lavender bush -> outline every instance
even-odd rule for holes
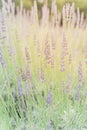
[[[87,35],[86,37],[87,29],[87,19],[83,12],[80,12],[79,7],[76,11],[75,8],[74,3],[70,4],[66,3],[63,8],[62,13],[58,11],[55,0],[52,3],[51,11],[45,3],[42,8],[42,17],[39,16],[39,12],[36,0],[35,0],[31,10],[25,10],[21,0],[20,7],[16,7],[12,0],[8,0],[8,2],[2,0],[2,7],[0,11],[0,130],[87,130],[87,67]]]

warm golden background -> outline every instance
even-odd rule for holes
[[[77,7],[81,8],[79,9],[85,12],[86,14],[87,12],[87,0],[56,0],[57,4],[59,9],[62,9],[63,5],[67,2],[74,2],[76,4],[76,8]],[[34,0],[23,0],[24,6],[27,8],[31,7],[33,3]],[[39,8],[43,5],[42,4],[47,0],[37,0]],[[52,0],[48,0],[48,4],[50,8],[51,6]],[[20,2],[20,0],[14,0],[16,4],[19,4]]]

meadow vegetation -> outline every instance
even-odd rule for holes
[[[15,4],[10,0],[7,3],[3,0],[2,3],[2,8],[0,11],[0,130],[87,130],[87,19],[83,12],[80,12],[79,7],[75,12],[75,6],[73,2],[72,4],[66,3],[63,7],[62,12],[59,11],[55,2],[52,2],[51,11],[45,3],[42,7],[41,15],[37,8],[37,4],[36,0],[30,11],[23,8],[23,5],[21,1],[20,7],[15,7]],[[17,12],[15,15],[15,9],[16,8]]]

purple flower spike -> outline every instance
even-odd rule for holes
[[[48,105],[51,105],[52,101],[52,95],[51,91],[49,91],[47,97],[46,102],[48,107]]]
[[[21,84],[19,77],[17,78],[18,90],[19,96],[22,96],[23,94],[23,92]]]

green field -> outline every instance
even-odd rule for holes
[[[32,6],[31,10],[25,10],[21,2],[20,8],[16,7],[16,15],[15,12],[15,8],[14,4],[10,1],[7,3],[4,2],[2,8],[0,12],[0,130],[87,130],[87,21],[83,13],[79,9],[75,10],[75,6],[74,3],[70,4],[68,3],[64,5],[62,11],[57,10],[57,5],[54,1],[50,10],[45,3],[42,7],[42,14],[40,18],[39,17],[40,13],[36,1]]]

